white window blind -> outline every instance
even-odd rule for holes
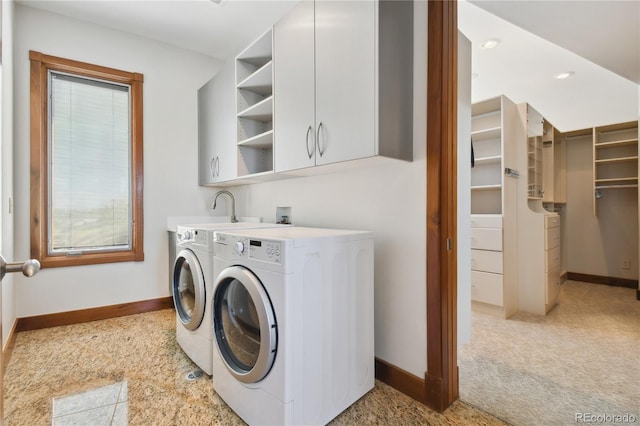
[[[132,230],[131,223],[131,171],[130,90],[128,86],[49,71],[49,130],[48,145],[49,203],[49,254],[65,252],[69,254],[94,250],[118,250],[131,247]]]

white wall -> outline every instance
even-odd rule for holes
[[[0,116],[1,140],[1,164],[2,182],[0,207],[1,223],[2,229],[0,233],[1,253],[8,262],[26,260],[14,258],[14,216],[10,201],[13,197],[13,73],[14,1],[2,1],[2,49],[1,94],[1,112]],[[2,281],[1,299],[2,307],[2,348],[6,342],[12,327],[15,321],[14,288],[15,283],[14,274],[8,274]]]
[[[21,6],[16,6],[16,193],[23,195],[17,198],[16,245],[17,255],[24,257],[29,255],[28,189],[29,137],[29,72],[28,49],[144,74],[145,162],[145,262],[49,269],[30,280],[21,280],[16,296],[17,316],[22,317],[168,296],[166,216],[210,214],[207,208],[214,190],[197,187],[197,132],[196,91],[220,66],[211,59],[140,38]],[[300,225],[374,230],[376,239],[375,294],[376,355],[422,378],[426,370],[426,148],[426,34],[427,2],[416,2],[415,69],[414,162],[389,161],[375,167],[234,188],[239,216],[262,216],[267,221],[274,221],[277,206],[291,206],[293,222]]]
[[[603,190],[603,196],[598,202],[598,216],[593,216],[592,203],[593,197],[592,140],[591,135],[577,139],[569,140],[567,144],[567,202],[566,213],[568,257],[567,262],[568,272],[632,279],[638,279],[638,191],[633,189]],[[631,262],[631,270],[623,270],[620,265],[623,258],[628,258]]]
[[[208,207],[214,190],[197,187],[197,89],[214,75],[220,64],[214,59],[132,35],[23,6],[17,4],[15,29],[15,204],[17,213],[15,223],[16,257],[26,259],[29,255],[29,70],[28,50],[35,50],[43,53],[144,74],[144,243],[145,261],[76,267],[45,269],[32,279],[16,278],[16,316],[22,317],[89,308],[169,296],[168,271],[168,247],[166,227],[166,216],[201,216],[209,214]]]
[[[471,211],[471,196],[470,192],[471,180],[470,154],[471,144],[471,42],[458,30],[458,149],[457,164],[458,168],[457,177],[458,181],[457,208],[457,285],[457,335],[458,351],[471,338],[471,225],[470,217]]]
[[[302,177],[241,187],[231,189],[236,195],[240,215],[262,216],[265,221],[274,221],[277,206],[290,206],[292,222],[297,225],[372,230],[375,235],[375,355],[380,358],[402,368],[419,377],[423,377],[426,370],[426,195],[426,19],[427,15],[426,2],[416,2],[415,19],[415,49],[416,55],[414,73],[414,162],[390,160],[372,167],[318,176]]]

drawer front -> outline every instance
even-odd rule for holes
[[[546,304],[555,303],[559,294],[561,285],[560,272],[559,270],[547,273],[546,294],[546,301],[545,299]]]
[[[502,215],[471,215],[471,228],[502,228]]]
[[[485,303],[499,306],[503,306],[503,275],[484,272],[472,271],[471,274],[471,296],[472,300]]]
[[[560,225],[560,216],[556,214],[557,215],[546,215],[545,218],[545,228],[550,228],[559,227]]]
[[[477,271],[482,271],[503,274],[503,253],[498,251],[478,250],[471,250],[471,269]]]
[[[471,248],[485,250],[502,251],[502,229],[486,228],[471,228]]]
[[[545,250],[549,250],[560,246],[560,227],[553,227],[555,228],[550,228],[546,230],[545,237]]]
[[[554,271],[560,269],[561,263],[561,249],[559,246],[545,252],[546,256],[545,257],[545,271],[547,272]]]

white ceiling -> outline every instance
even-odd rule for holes
[[[220,5],[209,0],[16,0],[20,4],[64,15],[156,40],[223,60],[232,57],[257,38],[290,9],[297,2],[292,0],[224,0]]]
[[[517,102],[529,102],[562,131],[634,119],[638,116],[638,83],[640,79],[640,44],[639,27],[640,1],[533,1],[519,0],[505,1],[471,0],[483,9],[461,0],[459,11],[459,28],[473,42],[473,72],[479,75],[473,82],[473,99],[478,100],[504,93]],[[209,0],[17,0],[18,4],[43,9],[156,40],[224,60],[235,55],[282,16],[295,4],[296,0],[225,0],[219,5]],[[502,38],[502,42],[496,49],[481,51],[477,44],[490,37]],[[563,81],[550,79],[554,74],[566,70],[575,71],[574,77]],[[518,27],[495,15],[516,23]]]
[[[638,97],[640,93],[638,84],[587,59],[484,10],[488,6],[497,12],[514,15],[511,19],[520,21],[566,46],[575,44],[601,63],[616,57],[638,57],[638,40],[627,41],[629,32],[637,33],[640,16],[622,23],[608,20],[611,16],[602,10],[601,20],[584,26],[601,3],[586,1],[563,2],[495,1],[476,1],[472,3],[461,1],[459,5],[459,29],[472,43],[472,98],[473,102],[504,94],[517,103],[528,102],[562,132],[638,119]],[[599,48],[589,49],[588,43],[584,46],[576,41],[591,39],[595,36],[612,43],[610,50],[617,50],[608,56]],[[615,60],[611,67],[631,75],[638,75],[638,67],[621,60]],[[554,29],[562,13],[555,14],[558,6],[560,11],[573,10],[571,18],[564,16],[564,32]],[[501,39],[500,44],[493,49],[480,49],[481,42],[493,38]],[[573,71],[575,75],[565,80],[557,80],[553,76],[564,71]],[[624,38],[620,39],[618,27],[625,27]],[[637,10],[636,5],[630,5],[628,13]],[[566,4],[580,5],[579,10]],[[519,14],[515,13],[514,6],[518,6]],[[587,37],[589,31],[595,34]]]
[[[483,0],[469,0],[475,5],[555,44],[575,53],[640,85],[640,2],[636,0],[616,1],[545,1],[517,0],[505,1]]]

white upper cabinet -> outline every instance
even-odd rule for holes
[[[231,180],[237,176],[237,168],[235,112],[233,108],[236,99],[235,86],[235,63],[229,60],[211,80],[198,90],[198,131],[199,185],[204,185]]]
[[[274,84],[277,95],[274,105],[274,115],[277,119],[275,161],[276,171],[291,170],[314,166],[316,154],[315,139],[315,94],[314,89],[315,79],[314,26],[314,2],[302,1],[287,15],[274,26],[274,56],[277,66],[274,80]]]
[[[388,2],[366,1],[318,1],[314,2],[302,2],[274,26],[274,110],[275,124],[274,131],[275,171],[280,172],[380,155],[407,160],[412,160],[413,126],[412,116],[413,58],[413,1]]]
[[[375,140],[375,50],[376,42],[375,21],[375,3],[371,1],[352,1],[336,2],[317,1],[316,6],[316,143],[317,152],[316,164],[325,164],[341,161],[373,156]]]

